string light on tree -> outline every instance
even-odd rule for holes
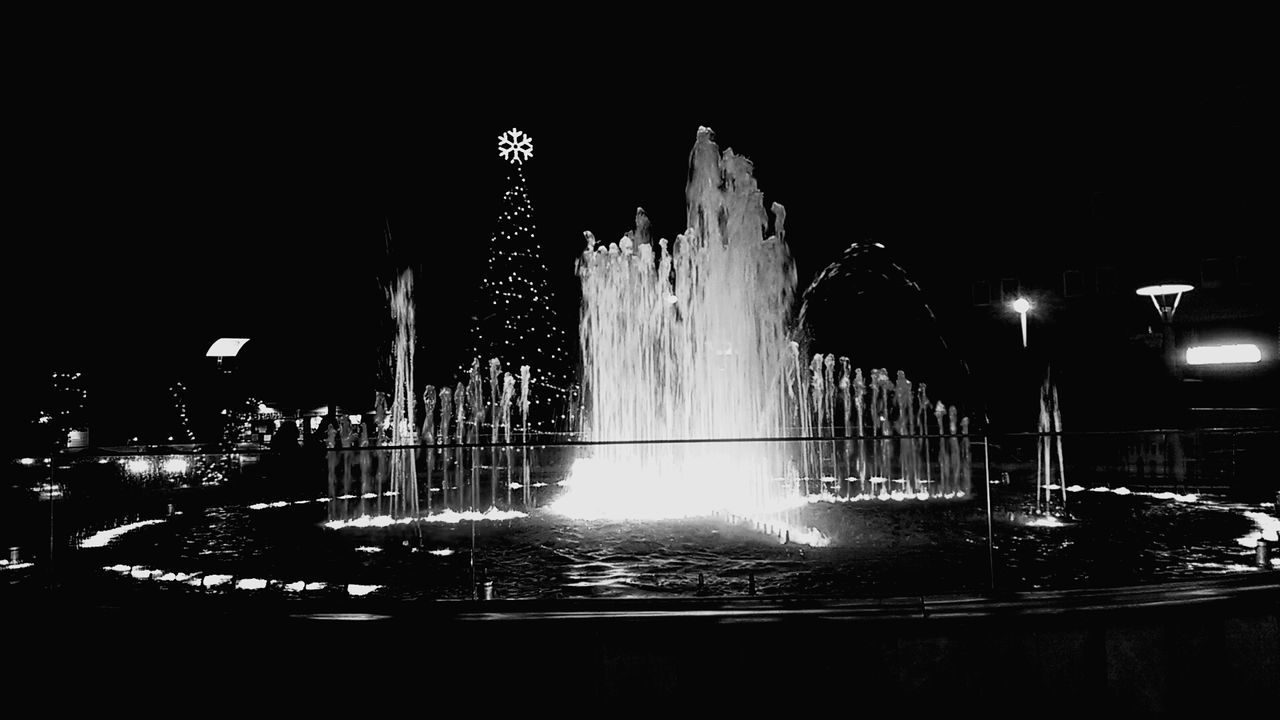
[[[72,431],[87,431],[86,403],[87,394],[81,373],[52,372],[50,392],[44,409],[39,412],[35,421],[37,425],[47,426],[50,437],[50,443],[55,448],[61,448],[68,440],[68,434]]]
[[[570,382],[567,336],[553,309],[550,276],[538,242],[525,173],[525,162],[533,156],[533,139],[517,127],[499,134],[499,156],[506,161],[508,187],[504,193],[496,227],[490,238],[486,273],[482,279],[478,313],[473,329],[472,351],[459,369],[464,378],[474,357],[486,368],[492,358],[498,358],[503,369],[513,370],[523,365],[531,366],[530,427],[545,430],[553,429],[553,416],[561,412]]]
[[[186,401],[186,396],[187,390],[184,384],[179,381],[174,384],[171,388],[171,394],[175,405],[175,409],[179,420],[181,430],[187,442],[195,442],[195,438],[188,415]]]

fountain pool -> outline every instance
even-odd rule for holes
[[[425,450],[457,458],[460,464],[417,476],[419,507],[411,508],[405,487],[390,480],[397,463],[394,450],[340,451],[288,462],[266,455],[219,482],[203,482],[200,458],[185,475],[158,483],[130,472],[126,463],[85,461],[59,470],[61,494],[53,503],[52,541],[29,540],[25,560],[35,561],[26,570],[4,573],[10,583],[37,577],[50,563],[42,548],[51,548],[59,582],[99,597],[186,594],[338,601],[498,598],[631,598],[717,596],[881,597],[983,592],[992,589],[1029,590],[1127,585],[1257,571],[1255,547],[1260,538],[1276,539],[1276,509],[1266,503],[1240,503],[1214,495],[1071,486],[1068,511],[1053,515],[1037,514],[1034,476],[1012,485],[993,485],[990,539],[981,484],[967,498],[925,501],[902,495],[886,498],[859,493],[857,480],[828,482],[771,524],[733,515],[647,520],[577,519],[555,511],[567,489],[558,483],[576,454],[572,447],[540,446],[527,484],[507,472],[505,456],[523,448]],[[219,473],[229,465],[216,457]]]

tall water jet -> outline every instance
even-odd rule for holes
[[[499,395],[501,391],[500,383],[501,369],[501,361],[497,358],[492,358],[489,362],[490,393],[491,407],[490,417],[491,433],[490,443],[496,445],[499,439],[500,412]]]
[[[439,392],[440,416],[440,429],[438,437],[438,444],[450,444],[450,424],[452,417],[453,408],[452,399],[452,393],[448,387],[442,387]]]
[[[416,344],[413,293],[413,273],[406,269],[387,292],[392,316],[397,326],[392,357],[394,384],[391,418],[392,422],[393,444],[399,445],[413,442],[415,431],[414,349]]]
[[[427,445],[435,444],[435,428],[434,421],[436,401],[436,392],[435,387],[431,385],[427,385],[424,390],[423,397],[424,418],[420,434],[421,442]]]
[[[511,373],[503,373],[502,391],[499,417],[503,432],[503,442],[510,444],[511,440],[511,407],[515,389],[515,380]]]
[[[412,272],[406,269],[387,292],[392,316],[397,326],[392,359],[394,383],[391,412],[392,434],[392,446],[415,444],[417,439],[414,374],[414,351],[416,338]],[[417,511],[417,472],[413,451],[408,449],[392,449],[390,453],[390,472],[392,488],[402,505],[401,510],[408,513]],[[385,456],[379,468],[386,468]]]
[[[456,412],[455,424],[456,442],[459,444],[466,442],[466,421],[467,415],[466,411],[467,401],[466,386],[461,382],[457,382],[453,396]]]
[[[520,370],[519,400],[521,423],[522,443],[527,441],[527,436],[529,405],[529,392],[531,379],[530,366],[526,365],[521,365]]]
[[[768,216],[749,161],[730,150],[721,153],[708,129],[700,128],[691,156],[687,198],[687,231],[670,247],[661,239],[656,249],[648,243],[646,226],[612,244],[598,247],[592,235],[578,265],[583,301],[580,321],[584,430],[595,441],[654,441],[778,437],[790,426],[785,392],[788,363],[795,363],[795,349],[788,344],[789,317],[797,276],[784,238],[782,206],[774,204],[775,233],[766,237]],[[787,466],[788,448],[778,443],[599,445],[575,463],[566,495],[554,506],[557,511],[579,517],[665,518],[721,512],[744,514],[768,512],[797,500],[793,487],[778,479]]]

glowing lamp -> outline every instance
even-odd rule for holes
[[[1135,291],[1137,295],[1150,297],[1154,306],[1162,319],[1166,322],[1171,322],[1183,294],[1194,289],[1192,285],[1181,283],[1168,283],[1140,287]]]
[[[1257,345],[1245,343],[1225,345],[1189,347],[1186,352],[1186,364],[1195,366],[1203,365],[1244,364],[1257,363],[1261,361],[1261,352]]]
[[[1033,305],[1025,297],[1019,297],[1011,303],[1012,309],[1019,314],[1024,348],[1028,346],[1028,334],[1027,313],[1032,309]]]
[[[206,357],[216,357],[220,359],[226,357],[236,357],[242,346],[250,340],[247,338],[220,338],[211,345],[206,354]]]

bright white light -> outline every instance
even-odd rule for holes
[[[356,597],[367,595],[381,588],[379,585],[371,585],[349,584],[347,588],[349,594]]]
[[[172,458],[164,461],[163,468],[165,472],[173,474],[185,473],[189,467],[188,461],[182,458]]]
[[[751,471],[736,465],[733,457],[717,447],[691,449],[681,457],[658,458],[644,470],[624,460],[576,458],[568,478],[560,484],[572,488],[548,509],[553,513],[581,519],[628,520],[656,520],[706,516],[726,511],[746,516],[762,515],[801,506],[808,500],[800,495],[780,495],[770,498],[753,498],[754,504],[744,508],[725,507],[735,500],[740,474]]]
[[[1193,290],[1193,286],[1186,284],[1178,284],[1167,284],[1147,286],[1139,288],[1135,291],[1137,295],[1154,297],[1158,296],[1183,293]]]
[[[151,468],[150,462],[144,459],[137,458],[128,461],[126,464],[126,469],[133,474],[142,474],[148,472]]]
[[[346,528],[378,528],[424,522],[432,523],[453,524],[469,521],[504,521],[527,517],[526,513],[510,510],[500,510],[494,506],[483,512],[469,510],[461,513],[450,510],[419,517],[403,517],[397,518],[390,515],[372,516],[366,515],[350,520],[337,520],[325,523],[325,527],[335,530]]]
[[[129,532],[145,526],[165,522],[161,519],[154,519],[137,522],[98,532],[80,543],[80,547],[84,548],[101,547],[105,546],[119,537]]]
[[[1259,347],[1253,344],[1231,344],[1233,345],[1201,346],[1188,348],[1186,352],[1186,360],[1189,365],[1245,364],[1250,363],[1257,363],[1261,361],[1261,353]]]
[[[1243,514],[1254,522],[1257,529],[1245,536],[1237,539],[1238,544],[1246,547],[1255,548],[1260,540],[1264,539],[1271,543],[1280,542],[1280,519],[1269,515],[1265,513],[1248,511]]]
[[[238,353],[244,344],[248,342],[250,338],[220,338],[211,345],[206,354],[206,357],[235,357]]]
[[[1051,515],[1045,515],[1047,516],[1035,517],[1028,520],[1024,524],[1030,527],[1063,527],[1067,524],[1056,517]]]
[[[245,579],[238,580],[235,587],[240,590],[255,590],[264,589],[267,585],[267,579],[247,578]]]
[[[29,466],[34,464],[37,461],[33,458],[22,458],[19,460],[20,464]]]
[[[1019,313],[1022,337],[1024,348],[1028,346],[1028,327],[1027,314],[1033,306],[1029,301],[1022,297],[1018,297],[1012,304],[1013,309]]]

